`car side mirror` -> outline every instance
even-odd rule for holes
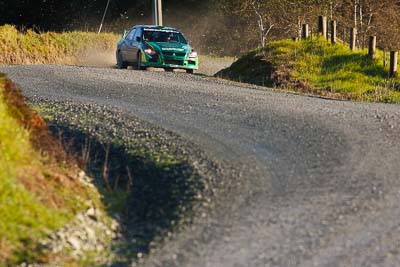
[[[125,38],[127,35],[128,31],[126,30],[124,30],[122,35],[122,39],[126,39]]]
[[[138,42],[142,41],[141,40],[141,39],[138,35],[136,38],[137,43]]]

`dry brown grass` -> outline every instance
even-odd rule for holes
[[[20,32],[14,27],[10,25],[0,26],[0,64],[82,64],[82,58],[86,58],[89,55],[96,55],[101,54],[103,58],[105,54],[113,58],[117,41],[120,36],[109,33],[104,33],[99,35],[95,33],[85,32],[74,32],[56,33],[52,32],[38,33],[28,29],[25,33]]]

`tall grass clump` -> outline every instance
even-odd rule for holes
[[[15,266],[23,262],[40,262],[46,260],[46,256],[40,254],[38,241],[48,233],[63,226],[71,219],[77,211],[84,208],[83,200],[87,194],[72,176],[62,169],[53,158],[50,151],[38,150],[40,143],[51,143],[51,137],[45,134],[44,124],[40,117],[26,106],[19,91],[4,76],[0,75],[0,220],[0,266]]]
[[[285,89],[337,98],[354,100],[393,103],[400,103],[400,77],[389,78],[389,67],[384,65],[383,52],[379,50],[376,60],[368,59],[368,50],[359,50],[352,52],[345,44],[331,44],[321,37],[297,42],[287,40],[272,42],[265,47],[257,49],[242,57],[229,68],[216,75],[239,81],[261,85],[279,87]]]
[[[119,36],[111,33],[106,33],[98,34],[91,32],[72,32],[56,33],[52,32],[38,33],[28,29],[25,33],[20,32],[13,26],[10,25],[0,26],[0,64],[74,64],[80,61],[81,57],[91,53],[98,53],[105,52],[113,54]]]

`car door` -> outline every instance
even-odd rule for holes
[[[137,55],[140,48],[141,40],[142,31],[141,28],[137,28],[137,29],[134,35],[132,45],[134,48],[134,61],[137,62]]]
[[[136,59],[136,53],[134,39],[135,34],[137,29],[135,28],[131,30],[127,36],[124,42],[122,49],[121,48],[124,58],[124,60],[128,62],[133,63]]]

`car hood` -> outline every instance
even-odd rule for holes
[[[146,42],[150,45],[155,49],[159,51],[166,52],[166,51],[177,52],[186,52],[190,50],[191,50],[191,46],[187,44],[178,43],[164,42]]]

